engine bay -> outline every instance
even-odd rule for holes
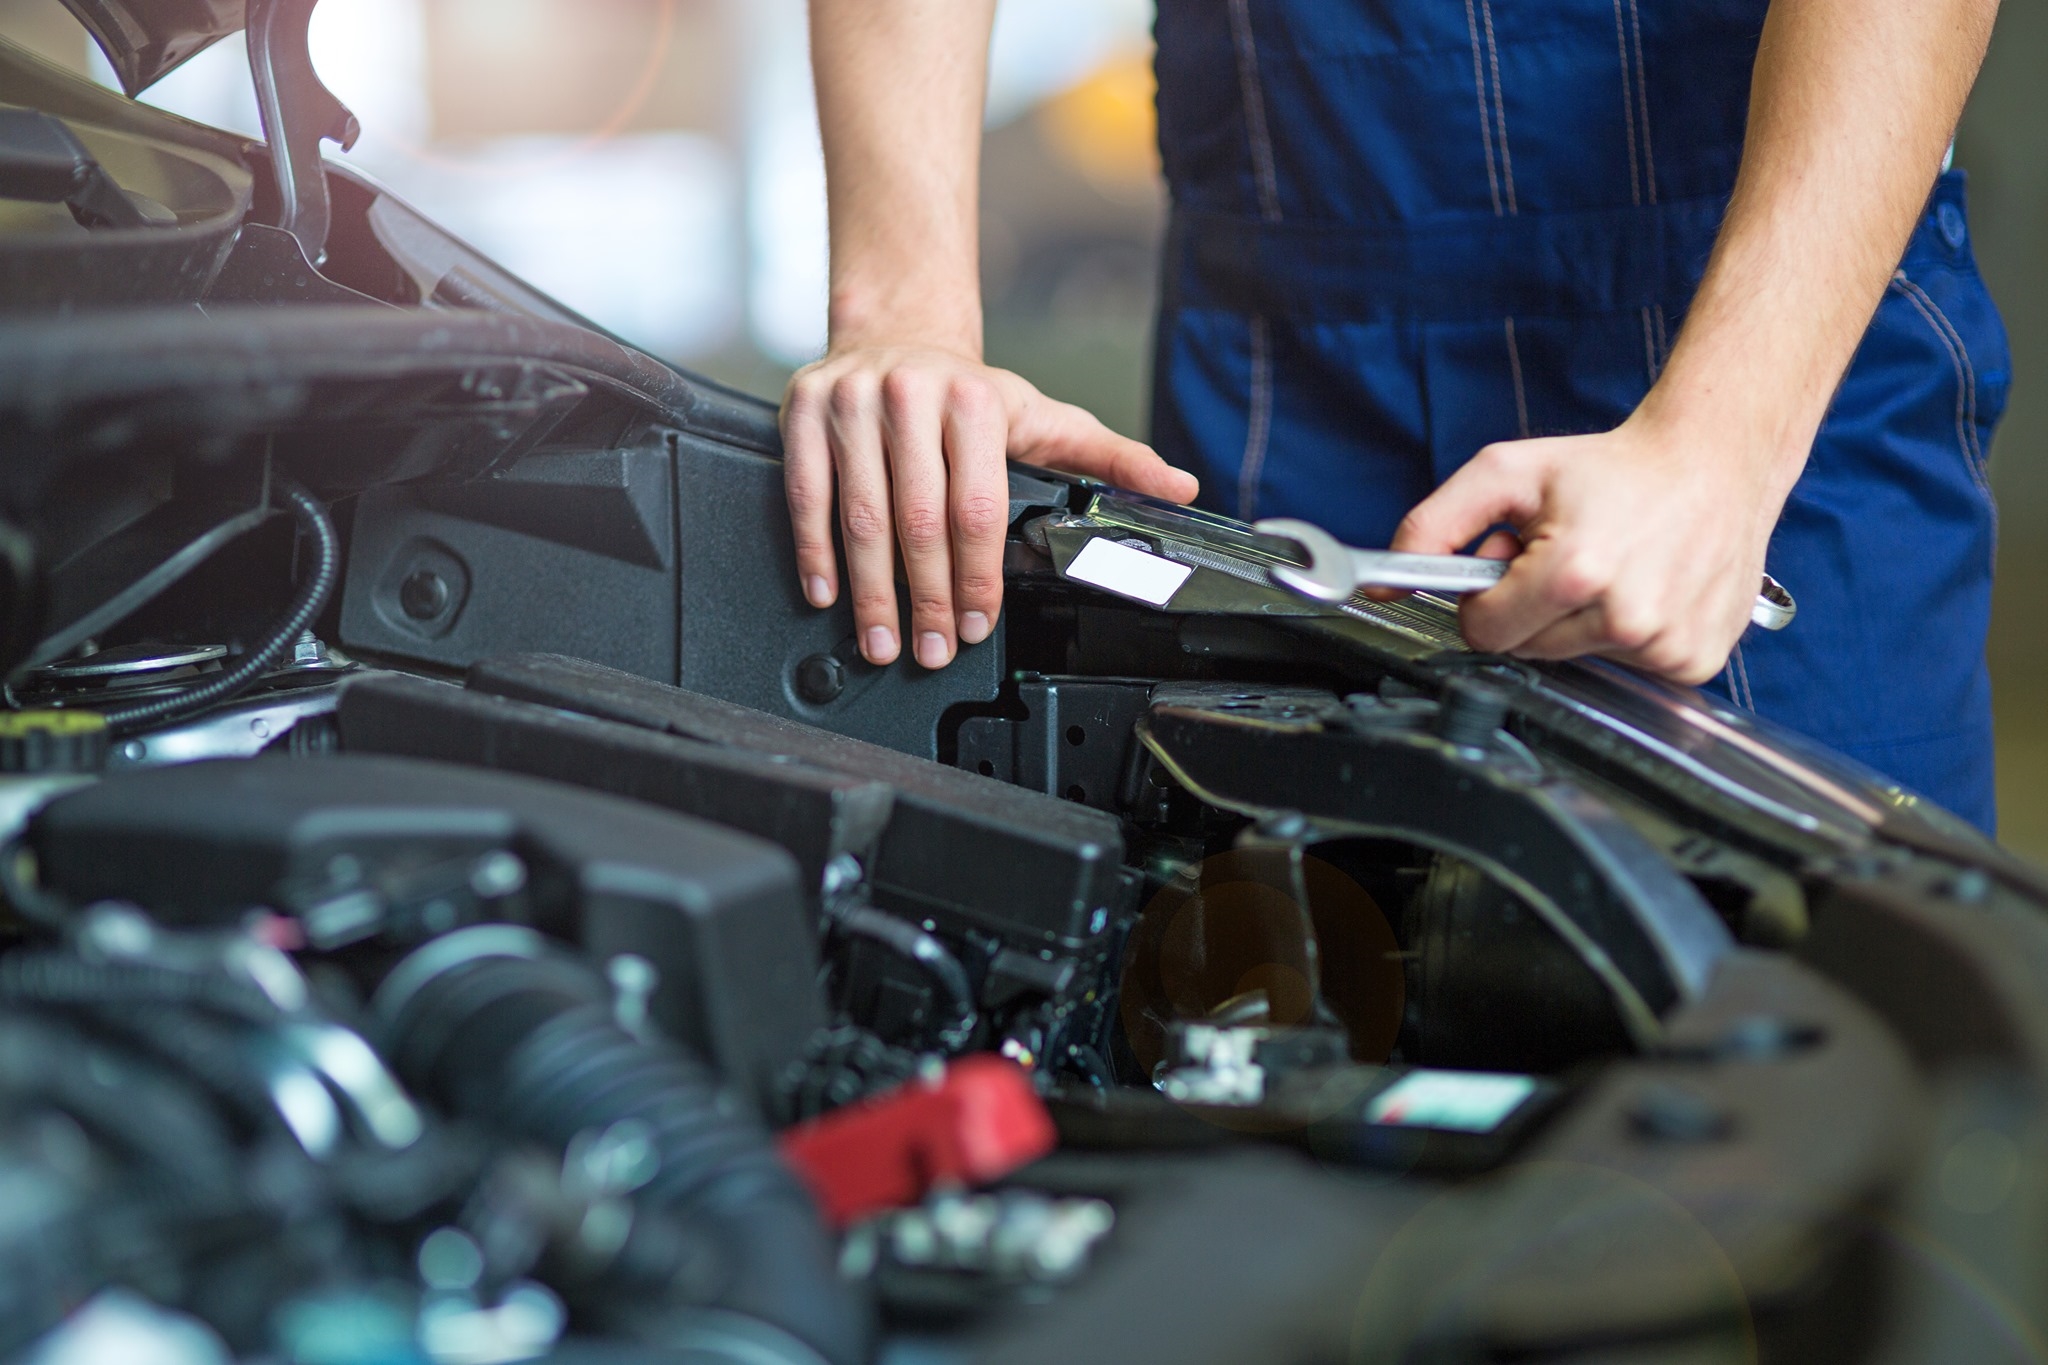
[[[1243,523],[1013,467],[1001,626],[942,673],[862,660],[848,608],[810,609],[795,583],[773,407],[666,367],[555,306],[305,142],[271,152],[60,75],[0,42],[0,99],[69,130],[94,172],[0,223],[0,1092],[0,1360],[327,1365],[963,1362],[1986,1362],[2042,1359],[2048,1123],[2048,880],[1942,810],[1748,714],[1601,662],[1543,666],[1471,652],[1444,600],[1308,602],[1270,583],[1289,548]],[[216,4],[175,32],[212,42],[244,17]],[[124,81],[176,64],[157,30]]]

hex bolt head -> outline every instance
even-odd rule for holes
[[[1508,695],[1498,688],[1467,678],[1452,678],[1446,682],[1440,695],[1437,725],[1438,734],[1449,743],[1461,748],[1483,749],[1491,746],[1495,733],[1505,724],[1509,709]]]
[[[400,605],[405,614],[413,620],[425,622],[437,618],[447,609],[451,596],[451,590],[447,580],[434,570],[422,568],[409,575],[401,584],[399,594]]]
[[[821,653],[806,657],[796,665],[794,676],[795,689],[802,700],[814,705],[825,705],[834,701],[844,692],[847,680],[846,667],[838,658],[830,654]]]

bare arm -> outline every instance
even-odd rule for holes
[[[1756,65],[1742,169],[1713,257],[1666,368],[1638,410],[1611,434],[1502,443],[1486,449],[1409,516],[1395,546],[1434,553],[1455,549],[1502,520],[1517,527],[1523,550],[1501,586],[1467,603],[1464,628],[1476,646],[1542,658],[1604,653],[1692,683],[1718,672],[1745,626],[1771,532],[1801,470],[1832,398],[1914,228],[1987,46],[1998,0],[1939,0],[1904,5],[1847,0],[1773,0]]]
[[[991,633],[1000,608],[1002,544],[1008,507],[1004,457],[1072,470],[1166,497],[1192,498],[1195,481],[1077,408],[1048,399],[1017,375],[983,365],[978,260],[978,170],[993,0],[810,0],[811,42],[829,186],[832,249],[830,343],[826,357],[794,377],[783,404],[787,488],[805,594],[815,606],[829,605],[841,590],[831,535],[835,496],[862,653],[873,663],[891,663],[901,650],[894,567],[899,550],[911,600],[914,656],[928,668],[950,663],[961,639],[974,644]]]

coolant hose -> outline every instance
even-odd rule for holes
[[[837,1273],[834,1250],[808,1193],[777,1155],[767,1129],[721,1092],[717,1079],[701,1061],[674,1043],[635,1037],[614,1020],[608,984],[589,964],[548,947],[536,933],[507,926],[477,926],[429,943],[393,970],[374,1004],[389,1056],[414,1092],[430,1097],[452,1113],[560,1151],[578,1135],[633,1120],[645,1125],[657,1168],[632,1199],[708,1231],[730,1259],[727,1285],[711,1306],[781,1329],[836,1365],[854,1365],[867,1357],[872,1329],[867,1303]],[[648,1305],[620,1305],[626,1316],[654,1324]]]
[[[339,581],[342,559],[339,535],[325,507],[302,485],[279,476],[275,486],[311,547],[312,570],[283,617],[255,648],[244,654],[232,667],[203,684],[186,691],[103,712],[110,730],[121,732],[177,718],[237,696],[277,663],[321,614]]]

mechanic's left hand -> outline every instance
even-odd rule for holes
[[[1664,422],[1639,412],[1614,431],[1592,435],[1511,441],[1488,446],[1405,518],[1392,544],[1394,550],[1434,554],[1457,553],[1488,529],[1506,523],[1517,532],[1492,534],[1478,552],[1515,561],[1498,586],[1465,600],[1460,611],[1464,634],[1475,649],[1543,660],[1600,654],[1691,685],[1707,681],[1720,671],[1750,619],[1771,534],[1798,467],[1731,436]]]

